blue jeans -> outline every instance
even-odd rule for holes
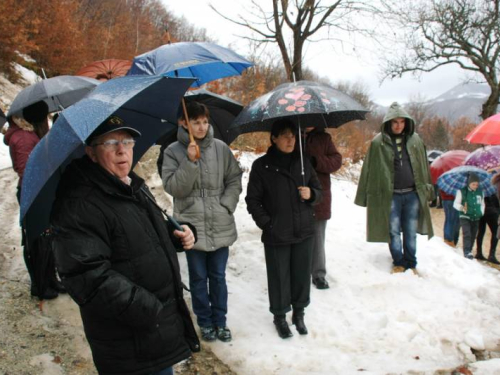
[[[393,261],[394,266],[401,266],[406,269],[411,268],[415,268],[417,264],[416,255],[416,237],[418,224],[419,210],[419,199],[417,193],[413,191],[408,193],[398,194],[393,194],[390,217],[390,241],[389,246]],[[403,241],[401,238],[401,231],[403,234]]]
[[[149,375],[173,375],[174,373],[172,366],[167,368],[162,370],[158,372],[152,373]]]
[[[444,230],[444,240],[457,244],[459,237],[460,226],[459,213],[453,206],[453,200],[443,200],[443,206],[445,215]]]
[[[222,247],[213,252],[194,250],[185,251],[188,264],[189,276],[189,281],[191,292],[193,310],[197,318],[197,322],[200,327],[209,327],[214,325],[221,327],[226,326],[226,319],[228,294],[225,273],[229,251],[228,247]]]

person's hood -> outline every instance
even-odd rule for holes
[[[394,101],[389,108],[383,120],[381,127],[381,132],[388,135],[391,135],[391,120],[398,118],[404,118],[406,123],[405,128],[403,134],[410,136],[415,132],[415,121],[402,106],[398,103]]]
[[[8,146],[13,135],[14,134],[20,131],[34,132],[34,129],[32,125],[25,120],[19,117],[14,117],[8,121],[9,125],[7,130],[4,136],[4,143]]]
[[[209,125],[208,131],[207,134],[203,140],[199,141],[197,141],[197,143],[200,147],[201,149],[206,148],[212,144],[214,137],[214,131],[212,125]],[[188,146],[190,142],[189,135],[188,131],[182,126],[179,126],[177,134],[177,140],[181,143],[187,147]]]

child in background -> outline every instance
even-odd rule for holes
[[[471,172],[468,178],[467,187],[457,190],[453,207],[460,212],[460,224],[462,229],[463,239],[463,246],[464,256],[469,259],[473,259],[472,247],[476,237],[479,225],[480,218],[484,215],[485,209],[484,196],[482,191],[479,187],[479,178],[476,173]]]

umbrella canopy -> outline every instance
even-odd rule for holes
[[[129,70],[132,64],[132,62],[128,60],[112,59],[102,60],[93,62],[80,69],[75,75],[78,76],[84,76],[96,79],[100,81],[106,81],[118,77],[125,76]]]
[[[496,194],[497,188],[491,184],[491,175],[484,170],[473,166],[459,166],[448,171],[441,175],[437,180],[438,187],[446,193],[454,196],[458,190],[466,187],[470,173],[475,173],[479,178],[479,185],[485,196],[490,196]]]
[[[112,115],[117,115],[138,129],[143,134],[137,141],[134,151],[134,163],[154,144],[159,137],[173,128],[177,128],[177,113],[180,101],[185,92],[192,83],[193,79],[172,79],[160,76],[136,76],[132,77],[122,77],[105,82],[83,100],[63,111],[50,131],[37,145],[29,157],[23,178],[20,213],[21,219],[25,219],[25,224],[28,244],[47,228],[51,208],[60,176],[64,168],[71,160],[84,154],[85,140],[102,122]]]
[[[476,150],[466,157],[464,165],[469,165],[478,167],[489,172],[491,170],[496,170],[500,165],[500,146],[490,146],[482,148]]]
[[[354,120],[364,120],[368,111],[353,98],[331,87],[320,83],[308,81],[299,81],[280,85],[268,93],[258,98],[245,107],[232,124],[229,131],[237,134],[260,131],[270,131],[273,122],[280,118],[288,117],[303,128],[311,126],[331,127],[335,128]]]
[[[23,89],[15,98],[7,114],[7,118],[14,115],[22,117],[22,110],[26,107],[39,101],[45,101],[49,107],[49,112],[59,111],[68,107],[80,100],[97,86],[101,82],[94,79],[86,77],[70,76],[57,76],[40,81]]]
[[[240,73],[254,64],[229,49],[212,43],[200,42],[179,42],[165,45],[136,57],[134,59],[128,75],[155,75],[160,74],[175,77],[183,77],[198,78],[192,86],[200,86],[211,81],[222,78],[242,74]]]
[[[470,153],[466,151],[462,150],[453,150],[444,153],[433,161],[430,165],[430,171],[431,175],[432,183],[435,184],[440,176],[444,173],[450,170],[455,167],[459,166],[463,164],[466,158]]]
[[[469,143],[491,145],[500,145],[500,114],[496,114],[486,119],[476,126],[465,138]]]
[[[427,156],[429,163],[431,163],[437,158],[443,154],[445,152],[438,150],[429,150],[431,151],[427,151]]]

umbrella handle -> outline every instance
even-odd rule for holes
[[[186,122],[188,128],[189,138],[191,143],[195,142],[194,137],[192,133],[192,128],[190,123],[188,113],[187,115],[187,110],[184,98],[181,99],[182,103],[184,118]],[[200,152],[199,146],[197,144],[196,147],[196,160],[197,160],[201,157]]]

